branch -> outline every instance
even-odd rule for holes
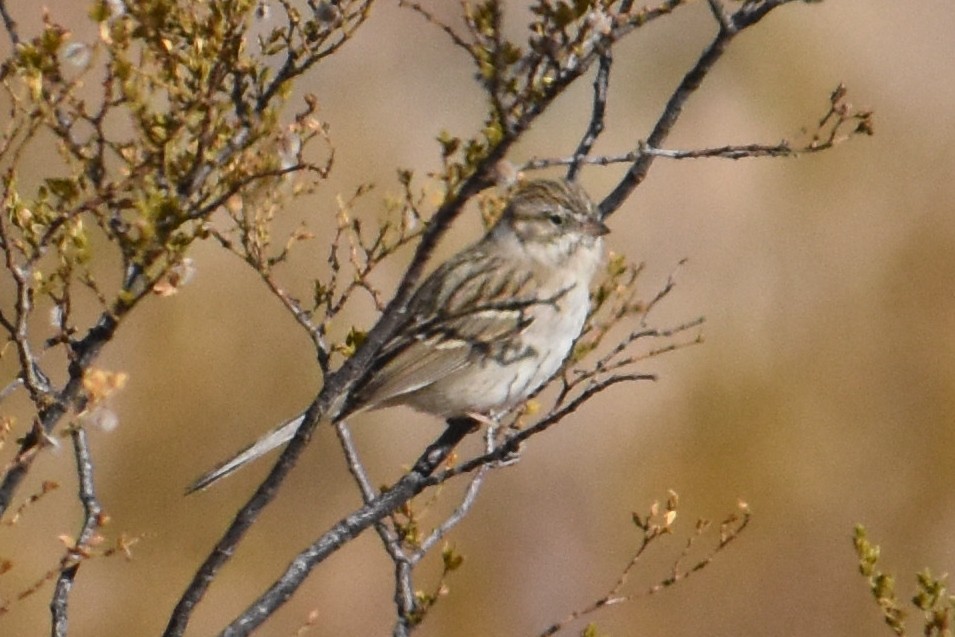
[[[481,467],[471,479],[460,502],[452,513],[433,529],[423,540],[417,541],[417,545],[412,554],[396,564],[397,583],[400,591],[407,591],[411,596],[412,604],[407,611],[399,607],[398,617],[393,630],[393,637],[407,637],[424,619],[427,612],[436,604],[445,588],[444,582],[447,576],[459,567],[463,558],[446,545],[441,554],[444,568],[433,593],[419,593],[414,589],[412,578],[413,570],[430,551],[458,524],[466,517],[473,507],[489,470],[503,464],[493,465],[489,464]],[[485,430],[486,449],[490,450],[494,447],[496,426],[490,425]]]
[[[102,508],[96,495],[93,477],[93,463],[85,430],[78,426],[71,429],[70,433],[73,443],[78,480],[79,498],[84,510],[84,520],[72,548],[63,560],[50,605],[52,616],[52,636],[57,637],[66,637],[68,633],[68,600],[78,570],[83,559],[87,558],[87,552],[96,531],[103,523]]]
[[[718,0],[710,0],[710,6],[717,18],[719,29],[715,37],[672,94],[646,142],[649,147],[660,148],[679,118],[687,101],[700,86],[733,39],[743,30],[755,24],[772,10],[794,0],[752,0],[743,4],[737,12],[729,16],[725,14]],[[626,201],[640,183],[644,180],[655,157],[651,154],[641,154],[634,162],[623,178],[609,195],[600,202],[599,207],[602,217],[609,217]]]
[[[580,394],[530,427],[520,430],[506,438],[494,449],[452,467],[430,477],[425,486],[433,486],[444,483],[455,476],[475,471],[486,465],[509,461],[524,441],[548,429],[578,409],[593,396],[614,385],[625,382],[643,381],[647,380],[654,381],[658,378],[652,374],[627,373],[614,375],[593,382]]]
[[[334,526],[309,547],[297,555],[280,578],[258,599],[219,634],[223,637],[240,637],[250,633],[286,602],[302,583],[312,569],[346,542],[354,538],[368,527],[389,514],[428,486],[428,478],[440,464],[444,462],[457,444],[473,429],[475,423],[471,419],[449,420],[447,429],[423,453],[409,472],[372,502],[366,504]],[[172,633],[167,629],[167,635],[181,633]]]
[[[127,286],[124,291],[130,296],[125,300],[118,300],[112,309],[101,314],[97,322],[83,338],[71,344],[72,359],[69,365],[70,377],[64,388],[55,394],[55,398],[45,401],[32,430],[21,439],[17,454],[6,469],[0,487],[0,516],[8,508],[17,489],[28,472],[33,460],[62,416],[83,397],[83,375],[97,357],[102,349],[112,338],[121,321],[143,296],[149,293],[148,288],[134,296]]]
[[[465,202],[490,183],[486,175],[515,140],[507,139],[489,152],[472,175],[460,184],[455,193],[449,194],[445,202],[433,216],[425,231],[395,295],[359,349],[335,372],[329,375],[319,395],[308,408],[295,435],[280,455],[272,470],[247,502],[237,513],[233,521],[195,575],[177,604],[163,637],[173,637],[183,634],[195,605],[199,602],[220,569],[230,558],[239,542],[267,505],[274,499],[278,489],[307,445],[315,428],[336,402],[345,397],[370,369],[373,358],[403,321],[411,295],[439,239],[462,210]],[[330,545],[334,551],[347,537]]]
[[[471,46],[455,32],[453,28],[444,22],[440,20],[432,13],[417,2],[406,0],[398,0],[398,7],[407,7],[418,13],[428,22],[440,29],[447,35],[454,45],[462,49],[470,55],[472,53]]]
[[[638,149],[623,154],[580,157],[575,156],[556,158],[534,158],[522,165],[519,170],[536,170],[556,166],[571,166],[577,163],[588,165],[604,166],[621,163],[632,163],[644,156],[650,156],[676,160],[689,159],[716,158],[736,160],[747,158],[770,157],[794,157],[803,152],[816,152],[816,149],[794,149],[787,140],[774,145],[753,144],[733,145],[700,149],[663,149],[651,148],[641,141]]]
[[[597,139],[604,129],[604,122],[608,92],[609,78],[612,62],[612,52],[609,48],[600,55],[598,71],[594,83],[594,96],[590,122],[584,135],[574,154],[572,161],[566,175],[567,181],[574,181],[584,158],[588,155]]]
[[[395,565],[395,585],[394,600],[400,618],[408,617],[413,613],[415,606],[414,589],[411,578],[411,564],[401,544],[401,539],[383,521],[379,520],[375,522],[375,528],[387,553]],[[379,494],[373,487],[360,459],[349,429],[345,421],[340,420],[333,424],[345,454],[347,467],[358,485],[365,505],[372,503]]]
[[[6,4],[6,0],[0,0],[0,16],[13,46],[16,47],[20,42],[17,24],[9,13]]]
[[[610,67],[610,56],[603,53],[625,29],[633,29],[651,18],[663,15],[682,2],[672,0],[650,13],[643,12],[629,16],[626,25],[595,39],[588,39],[558,66],[549,66],[545,73],[532,88],[540,91],[496,131],[470,146],[474,154],[460,165],[461,171],[448,178],[444,201],[430,220],[394,296],[357,351],[325,379],[323,389],[306,411],[300,427],[267,476],[235,518],[189,584],[171,616],[165,633],[166,637],[182,635],[194,609],[223,565],[232,557],[239,542],[271,500],[308,443],[316,425],[334,415],[332,407],[347,399],[354,387],[370,372],[370,363],[404,319],[409,300],[438,241],[461,212],[464,203],[492,182],[492,169],[551,102],[599,58],[602,68],[597,77],[591,127],[579,146],[587,152],[600,130],[604,101],[599,92],[605,90]],[[578,395],[532,427],[516,433],[491,452],[434,476],[434,465],[425,473],[413,470],[392,487],[343,520],[294,560],[284,575],[224,631],[224,635],[242,635],[256,627],[291,596],[313,567],[343,544],[425,488],[507,458],[523,440],[550,427],[599,392],[618,382],[656,378],[649,374],[623,373],[588,381]],[[647,143],[655,148],[664,141],[687,101],[739,31],[762,18],[770,9],[793,0],[748,1],[734,14],[725,19],[715,0],[711,4],[720,21],[719,33],[675,91]],[[603,215],[612,214],[644,178],[655,155],[644,153],[634,160],[624,179],[600,205]],[[501,49],[506,44],[495,32],[482,41]],[[493,73],[488,84],[491,88],[504,86]],[[291,78],[280,69],[276,77]],[[476,55],[474,47],[467,46],[468,51]],[[497,61],[500,55],[487,58]]]
[[[424,556],[432,548],[453,528],[466,516],[476,502],[477,496],[482,486],[487,472],[493,465],[487,464],[479,468],[468,484],[464,496],[456,509],[421,542],[419,548],[411,557],[412,564],[416,565]],[[491,429],[488,428],[488,439],[491,439]]]
[[[761,144],[727,145],[718,147],[686,150],[654,148],[641,140],[636,150],[624,154],[581,157],[577,155],[561,158],[534,158],[522,165],[518,170],[535,170],[555,166],[573,166],[580,164],[604,166],[619,163],[633,163],[647,156],[678,160],[687,159],[716,158],[736,160],[747,158],[772,157],[796,157],[803,154],[810,154],[828,150],[856,135],[872,135],[874,131],[873,112],[868,109],[856,109],[846,101],[847,91],[845,84],[840,84],[830,93],[828,110],[819,120],[808,141],[798,145],[786,140],[773,145]]]
[[[491,467],[487,465],[481,468],[470,481],[461,502],[451,514],[422,540],[409,537],[394,525],[395,530],[381,520],[375,522],[375,528],[387,553],[394,563],[395,588],[394,599],[398,617],[393,630],[393,637],[406,637],[423,618],[424,613],[437,597],[433,596],[430,604],[419,599],[413,583],[413,570],[436,544],[454,527],[464,519],[475,503],[486,474]],[[358,455],[350,430],[344,421],[337,421],[334,426],[345,454],[347,466],[359,487],[365,504],[370,505],[379,495],[373,486]],[[493,446],[493,427],[488,427],[486,431],[486,446],[489,451]],[[410,556],[403,546],[409,542],[413,549]]]
[[[643,517],[634,512],[633,517],[634,524],[641,530],[641,537],[633,555],[607,593],[586,606],[571,612],[563,619],[554,623],[540,633],[537,637],[549,637],[567,628],[570,623],[608,607],[656,594],[686,579],[710,565],[715,557],[740,535],[750,523],[751,514],[746,503],[739,503],[737,512],[732,513],[723,520],[719,529],[719,538],[713,548],[689,566],[684,565],[685,560],[696,543],[711,526],[707,520],[698,520],[693,533],[688,536],[683,548],[672,563],[669,574],[644,590],[627,595],[622,592],[630,576],[651,544],[672,533],[673,524],[677,518],[677,494],[671,491],[668,496],[664,511],[660,511],[657,501],[651,506],[649,514]]]

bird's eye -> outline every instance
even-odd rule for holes
[[[564,217],[556,213],[553,213],[548,216],[548,220],[556,226],[562,226],[565,220]]]

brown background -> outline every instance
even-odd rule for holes
[[[520,464],[491,476],[472,515],[449,538],[468,559],[420,635],[531,635],[606,591],[628,559],[637,537],[628,519],[673,488],[683,496],[676,538],[658,548],[632,581],[633,591],[661,579],[696,517],[720,518],[743,497],[756,513],[751,528],[711,568],[664,594],[607,610],[594,618],[611,635],[888,635],[856,569],[850,538],[854,523],[866,523],[907,598],[917,570],[955,568],[955,257],[955,80],[955,13],[950,1],[847,1],[785,7],[739,39],[690,104],[668,146],[686,148],[795,138],[824,111],[829,90],[844,80],[854,102],[877,109],[876,135],[801,159],[657,161],[647,182],[611,221],[610,247],[647,264],[643,289],[652,294],[682,257],[690,258],[658,320],[675,321],[706,315],[705,344],[651,361],[641,369],[660,374],[659,382],[608,392],[556,430],[529,445]],[[97,559],[83,566],[72,599],[71,635],[158,635],[185,583],[269,464],[263,462],[210,492],[184,499],[181,488],[199,472],[309,402],[320,383],[307,338],[242,265],[207,244],[196,248],[197,280],[175,297],[151,302],[135,315],[103,358],[103,367],[128,371],[131,381],[114,403],[122,424],[114,433],[93,433],[99,493],[112,521],[105,535],[142,534],[131,561]],[[353,42],[305,81],[302,88],[317,94],[337,147],[336,173],[328,186],[288,209],[288,228],[304,217],[315,230],[332,220],[335,196],[368,181],[379,186],[362,209],[374,219],[379,198],[396,190],[395,168],[432,169],[438,156],[433,139],[442,128],[464,135],[479,125],[483,105],[464,56],[411,12],[383,1]],[[240,610],[307,544],[358,501],[334,440],[325,430],[218,581],[192,623],[190,635],[207,635]],[[608,129],[599,151],[622,152],[646,134],[671,89],[715,27],[703,2],[630,38],[616,53]],[[390,635],[391,568],[374,535],[366,534],[319,569],[261,634],[290,636],[313,608],[320,614],[310,635]],[[20,496],[33,492],[43,477],[64,482],[14,528],[0,527],[0,556],[16,560],[16,569],[0,577],[0,597],[8,599],[57,562],[59,533],[73,534],[79,521],[69,449],[44,455]],[[441,428],[436,420],[397,409],[356,418],[355,434],[377,481],[391,480]],[[514,152],[513,161],[569,152],[585,124],[590,85],[583,83],[557,105]],[[0,618],[0,634],[29,636],[47,634],[49,585]],[[297,291],[319,270],[306,251],[282,277]],[[607,192],[620,172],[612,169],[586,169],[583,181],[596,197]],[[480,231],[472,214],[453,238],[468,241]],[[434,565],[421,571],[419,587],[433,586]],[[52,13],[65,21],[74,9],[63,2]]]

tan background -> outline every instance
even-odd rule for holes
[[[791,160],[657,162],[644,186],[611,221],[610,247],[648,265],[643,288],[652,294],[682,257],[690,258],[658,319],[675,321],[706,315],[705,344],[645,364],[661,381],[607,393],[556,430],[529,445],[520,464],[491,476],[471,517],[449,538],[468,559],[420,635],[531,635],[606,591],[626,562],[637,538],[628,518],[673,488],[683,496],[676,538],[659,548],[633,581],[634,591],[660,579],[696,517],[719,518],[744,498],[756,513],[752,526],[711,568],[664,594],[605,611],[594,618],[611,635],[888,635],[856,569],[850,538],[854,523],[866,523],[907,599],[917,569],[955,569],[955,216],[954,11],[950,1],[856,0],[786,7],[740,38],[689,106],[669,146],[683,148],[795,138],[824,111],[829,90],[844,80],[852,101],[877,109],[876,134],[820,155]],[[82,567],[72,601],[71,635],[158,635],[187,580],[268,465],[261,464],[207,493],[184,499],[180,491],[190,479],[245,441],[306,405],[320,384],[307,339],[246,269],[210,246],[198,246],[196,282],[174,298],[154,301],[135,315],[103,358],[103,367],[129,371],[131,382],[114,404],[122,422],[117,432],[93,434],[100,497],[113,520],[105,534],[143,534],[131,561],[96,560]],[[383,1],[353,43],[307,79],[304,88],[317,94],[337,145],[336,175],[328,187],[288,211],[289,226],[302,217],[319,230],[331,219],[335,196],[369,180],[379,185],[364,211],[375,215],[374,198],[395,190],[396,166],[424,173],[436,165],[435,135],[443,128],[464,135],[480,123],[481,99],[464,56],[416,16]],[[289,558],[357,503],[335,442],[326,430],[211,591],[188,634],[207,635],[240,610],[283,569]],[[600,150],[620,153],[646,134],[667,95],[714,30],[704,2],[646,29],[617,50],[607,133]],[[391,569],[373,534],[366,534],[319,569],[261,634],[290,636],[314,608],[320,616],[310,635],[390,635]],[[60,533],[73,533],[80,518],[73,495],[71,455],[66,450],[43,457],[20,496],[34,491],[42,477],[64,482],[15,528],[0,528],[0,556],[16,559],[16,569],[0,578],[0,597],[8,599],[57,562]],[[433,419],[394,409],[356,419],[356,435],[378,482],[392,479],[441,428]],[[511,159],[568,153],[585,125],[590,85],[582,82],[522,143]],[[0,618],[0,634],[29,636],[46,634],[50,584]],[[597,197],[607,192],[620,172],[588,168],[583,181]],[[318,266],[303,257],[285,280],[299,291]],[[454,238],[470,239],[480,231],[473,214]],[[434,570],[425,568],[417,585],[430,589]]]

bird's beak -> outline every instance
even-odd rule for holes
[[[599,219],[593,218],[588,218],[581,223],[581,228],[584,233],[593,237],[599,237],[607,234],[610,232],[610,228],[605,223]]]

